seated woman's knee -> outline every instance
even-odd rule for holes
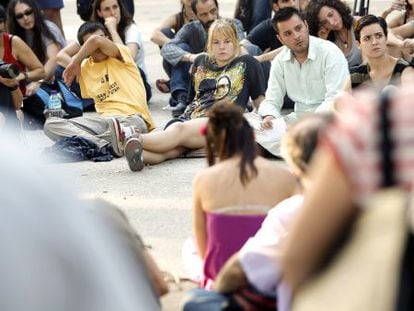
[[[172,124],[167,128],[167,130],[174,131],[181,133],[184,132],[186,127],[185,122],[176,122]]]

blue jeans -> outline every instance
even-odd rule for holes
[[[200,288],[197,288],[187,292],[182,302],[182,311],[209,311],[222,310],[229,306],[229,300],[226,296],[216,292],[212,291],[208,291]]]
[[[269,0],[256,0],[252,1],[252,13],[250,29],[248,31],[252,29],[257,25],[264,20],[268,19],[271,17],[272,9]]]
[[[183,92],[187,93],[190,81],[190,76],[189,71],[192,63],[186,62],[179,62],[177,65],[173,66],[169,64],[170,78],[170,82],[171,96],[173,100],[177,99],[176,96],[177,92]],[[191,53],[192,51],[191,47],[185,43],[181,43],[177,45],[184,50]]]
[[[175,33],[173,32],[171,28],[162,28],[161,31],[167,38],[172,39],[175,37]],[[171,77],[171,68],[172,66],[165,60],[163,60],[162,64],[165,72],[167,73],[168,77]],[[159,46],[161,50],[162,47],[163,46]]]

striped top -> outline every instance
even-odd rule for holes
[[[367,102],[351,103],[343,110],[338,118],[327,130],[325,135],[322,139],[322,146],[334,154],[338,164],[348,178],[352,186],[357,203],[364,203],[365,199],[380,187],[382,179],[381,172],[380,130],[379,103]],[[394,101],[390,104],[391,138],[394,144],[394,151],[392,156],[396,170],[395,175],[398,184],[408,191],[411,190],[414,174],[414,90],[406,90],[398,93]]]

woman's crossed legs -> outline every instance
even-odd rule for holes
[[[157,164],[169,159],[177,158],[189,149],[195,149],[202,148],[205,143],[204,137],[200,135],[200,129],[207,124],[208,118],[198,118],[187,121],[174,123],[165,130],[143,134],[142,133],[143,142],[142,144],[144,152],[143,153],[144,163],[149,164]]]

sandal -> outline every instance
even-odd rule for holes
[[[178,157],[183,158],[202,158],[206,157],[206,149],[204,148],[201,148],[197,149],[190,149]]]
[[[170,80],[161,79],[157,79],[155,84],[158,90],[163,93],[169,93],[170,91]]]

